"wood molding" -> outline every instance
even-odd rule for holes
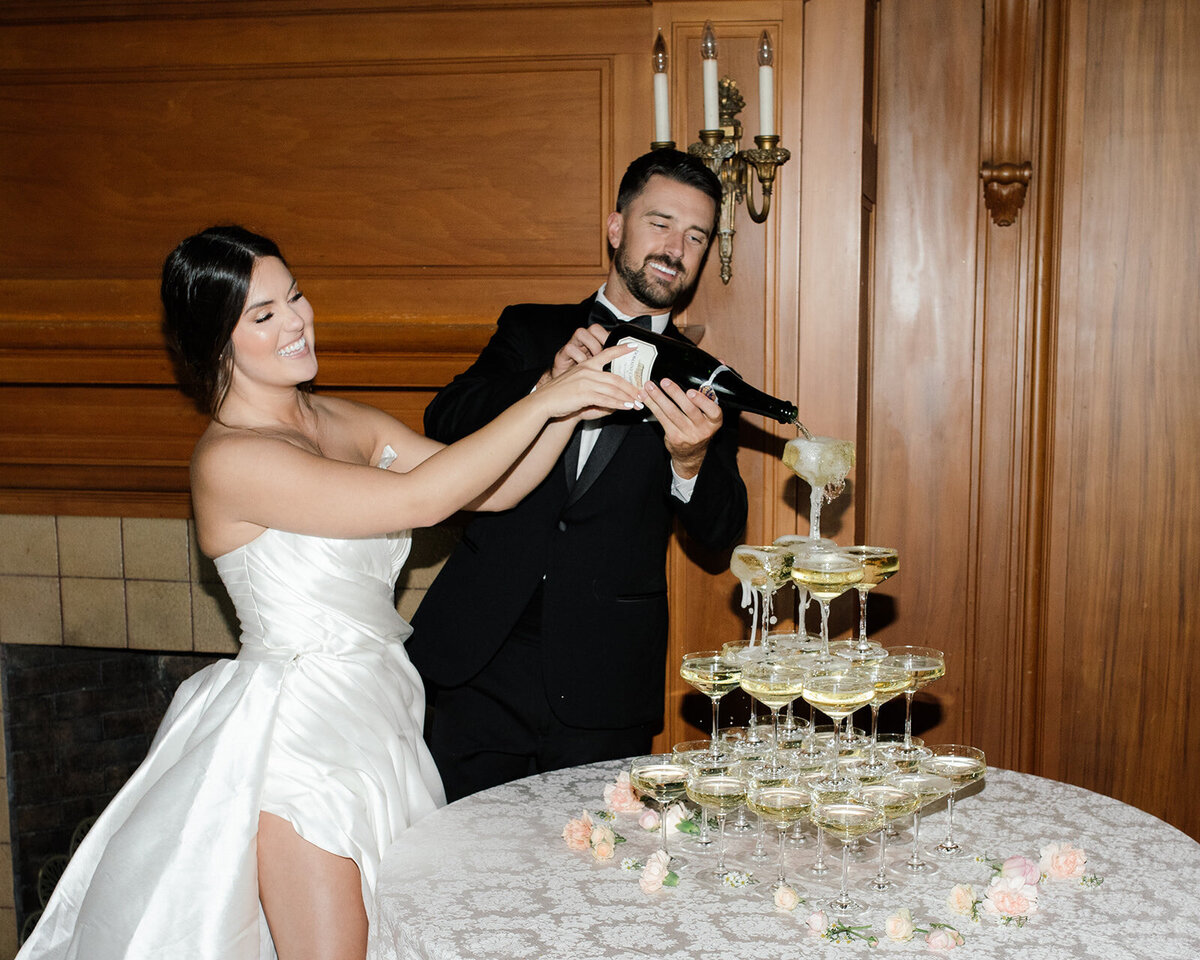
[[[990,135],[986,138],[985,149],[990,146],[993,159],[983,162],[980,169],[986,206],[996,226],[1009,226],[1014,222],[1023,205],[1032,173],[1031,161],[1021,158],[1022,109],[1032,75],[1028,67],[1034,40],[1029,33],[1031,5],[1037,0],[989,0],[985,5],[988,36],[985,41],[990,54],[991,96]]]

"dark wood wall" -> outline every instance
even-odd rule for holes
[[[795,397],[814,431],[857,439],[859,466],[827,529],[841,542],[885,542],[901,548],[903,569],[871,602],[879,639],[942,646],[950,656],[947,677],[929,689],[923,720],[928,738],[978,743],[994,763],[1076,782],[1139,805],[1200,837],[1200,815],[1186,800],[1200,785],[1200,762],[1187,734],[1196,723],[1196,609],[1187,576],[1200,559],[1198,512],[1196,202],[1188,178],[1195,161],[1200,15],[1184,0],[776,0],[400,3],[364,0],[0,3],[0,511],[179,516],[186,514],[186,458],[203,422],[174,391],[158,335],[157,271],[177,239],[212,222],[236,220],[279,238],[317,309],[322,387],[373,400],[415,426],[430,394],[473,357],[506,302],[584,298],[607,271],[602,228],[621,170],[651,139],[649,48],[659,27],[670,45],[674,137],[686,145],[700,126],[696,52],[704,19],[717,23],[724,71],[742,83],[748,139],[755,127],[754,39],[766,27],[776,41],[779,130],[792,153],[765,226],[738,214],[733,281],[724,287],[711,266],[683,321],[704,331],[704,344],[771,392]],[[680,544],[671,550],[672,659],[745,633],[727,561]],[[746,418],[741,463],[752,496],[748,541],[806,529],[806,493],[778,460],[787,431]],[[981,166],[1029,162],[1030,186],[1012,225],[998,226],[984,202]],[[663,745],[695,731],[679,680],[672,680]]]

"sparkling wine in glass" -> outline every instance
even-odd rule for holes
[[[785,843],[788,829],[808,816],[811,806],[811,792],[795,774],[782,776],[772,767],[758,767],[749,771],[747,779],[747,805],[764,822],[773,824],[777,828],[778,840],[778,876],[776,882],[768,889],[772,895],[780,888],[788,885],[785,873]]]
[[[986,772],[986,762],[984,752],[974,747],[958,744],[941,744],[930,747],[930,756],[920,762],[919,769],[925,772],[946,778],[953,786],[947,797],[948,829],[946,838],[933,849],[936,854],[945,858],[956,858],[965,856],[963,849],[953,838],[955,796],[958,790],[983,778]]]
[[[850,897],[848,891],[848,847],[852,841],[882,828],[885,821],[884,813],[880,807],[860,799],[851,798],[838,802],[817,804],[812,808],[811,819],[827,833],[842,841],[841,882],[839,895],[827,903],[832,914],[839,916],[848,916],[862,913],[866,908],[864,904]]]
[[[660,849],[670,860],[672,868],[683,866],[683,860],[672,858],[668,849],[665,810],[673,802],[683,797],[686,791],[689,767],[671,754],[653,754],[633,758],[630,765],[630,784],[640,796],[648,796],[658,804],[660,817]]]
[[[778,743],[778,716],[779,710],[800,696],[803,690],[808,671],[802,667],[794,664],[767,660],[762,662],[746,664],[741,672],[740,685],[751,697],[767,706],[771,710],[773,746]]]
[[[718,822],[718,861],[716,867],[707,875],[720,882],[730,870],[725,864],[726,846],[725,824],[729,813],[735,811],[745,803],[747,786],[741,762],[732,758],[701,756],[693,759],[688,765],[685,787],[688,797],[701,808],[705,815],[714,816]]]
[[[793,553],[785,548],[773,545],[755,545],[743,544],[734,548],[730,563],[730,570],[754,599],[752,618],[751,645],[758,643],[765,645],[769,635],[772,618],[772,602],[774,594],[789,580],[789,567]]]
[[[909,671],[887,659],[858,664],[857,669],[874,683],[875,692],[869,704],[872,720],[869,741],[869,766],[886,770],[890,764],[879,755],[878,746],[878,713],[881,706],[903,693],[915,688],[915,681]]]
[[[672,755],[680,763],[686,765],[693,759],[700,756],[729,756],[726,743],[718,742],[718,750],[714,752],[711,740],[697,740],[679,742],[672,747]],[[701,809],[696,816],[699,827],[699,833],[682,841],[683,845],[691,851],[705,853],[710,852],[714,842],[710,834],[708,818]]]
[[[886,868],[886,851],[889,834],[887,827],[896,821],[916,813],[921,803],[920,796],[915,792],[901,788],[893,783],[880,783],[863,785],[860,795],[864,801],[880,808],[884,815],[884,827],[880,830],[878,872],[870,884],[871,889],[882,892],[893,886],[893,882],[888,878]]]
[[[710,698],[712,706],[711,749],[714,754],[718,752],[719,710],[720,700],[729,692],[738,687],[742,671],[741,663],[736,659],[724,656],[720,651],[709,650],[684,654],[680,670],[682,678],[696,689]]]
[[[944,675],[945,671],[945,656],[943,652],[933,648],[921,646],[897,646],[887,648],[889,664],[901,667],[907,671],[914,681],[912,687],[904,691],[906,700],[906,706],[904,730],[904,743],[899,747],[891,748],[888,753],[889,758],[899,760],[911,759],[913,755],[920,752],[920,748],[914,747],[911,734],[911,706],[915,692]]]
[[[828,549],[834,549],[837,545],[832,539],[798,534],[787,534],[778,537],[773,541],[774,545],[790,550],[793,554],[809,547]],[[807,612],[811,598],[806,588],[793,578],[791,579],[797,594],[795,642],[803,644],[810,640],[806,624]]]
[[[919,803],[913,814],[913,833],[910,858],[902,865],[902,871],[909,874],[926,874],[936,872],[936,867],[921,858],[919,844],[919,833],[922,808],[950,794],[953,789],[952,782],[944,777],[919,770],[893,774],[885,779],[885,783],[918,795]]]
[[[860,619],[858,640],[853,650],[852,659],[858,660],[871,659],[872,644],[868,641],[866,623],[867,595],[872,588],[883,582],[898,572],[899,564],[898,551],[892,548],[862,545],[856,545],[843,548],[844,553],[860,562],[863,572],[863,577],[855,586],[859,594]]]
[[[840,721],[859,708],[868,704],[874,695],[875,689],[873,680],[852,669],[844,673],[809,674],[804,681],[801,695],[807,703],[833,719],[833,770],[830,778],[836,783],[842,780],[839,773],[840,741]]]
[[[791,565],[791,577],[819,602],[821,613],[821,632],[822,654],[829,654],[829,634],[828,627],[829,609],[831,601],[862,580],[862,565],[838,549],[810,548],[795,553]]]

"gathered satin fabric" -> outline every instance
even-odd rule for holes
[[[275,952],[259,905],[256,856],[257,819],[262,810],[285,818],[305,840],[358,864],[369,922],[374,922],[374,891],[381,855],[403,829],[445,802],[440,780],[422,737],[424,688],[402,645],[412,629],[395,610],[392,587],[412,544],[407,534],[352,540],[326,539],[268,530],[252,542],[217,559],[217,568],[238,612],[242,631],[239,657],[204,668],[180,685],[145,760],[103,813],[76,851],[19,959],[273,960]]]

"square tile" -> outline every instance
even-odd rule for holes
[[[126,593],[129,647],[133,649],[164,650],[192,650],[191,583],[147,580],[127,580]]]
[[[238,640],[240,630],[232,602],[221,585],[193,585],[192,596],[192,622],[194,651],[235,655],[240,647]]]
[[[121,580],[90,578],[66,578],[61,581],[62,604],[63,640],[66,645],[117,648],[125,648],[127,644],[125,601],[125,583]]]
[[[408,588],[399,592],[397,598],[397,609],[401,616],[410,623],[419,604],[427,592],[425,588]]]
[[[430,585],[461,538],[462,528],[457,526],[443,525],[413,531],[413,542],[412,549],[398,581],[398,586],[402,588],[424,588]]]
[[[141,580],[188,581],[189,577],[188,523],[182,519],[157,519],[125,518],[121,520],[124,552],[124,573],[127,578]]]
[[[16,926],[15,907],[7,906],[0,906],[0,955],[7,956],[14,956],[18,947],[18,932]]]
[[[63,642],[63,626],[58,577],[0,576],[0,642],[11,643],[58,645]]]
[[[81,517],[59,516],[57,522],[60,575],[76,577],[119,578],[123,575],[121,520],[115,517]]]
[[[220,583],[220,578],[213,561],[202,553],[200,549],[194,521],[188,520],[188,535],[191,578],[193,582],[208,583]]]
[[[55,517],[0,514],[0,574],[57,576],[59,572]]]

